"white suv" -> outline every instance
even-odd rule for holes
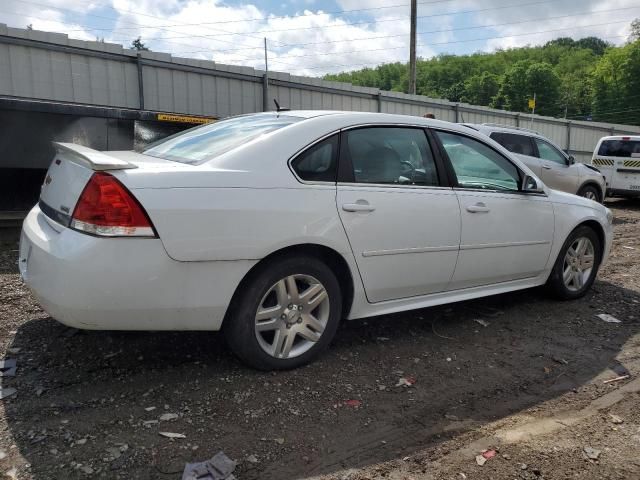
[[[590,165],[575,162],[573,156],[567,154],[550,140],[531,130],[503,125],[491,124],[463,124],[466,126],[485,134],[508,150],[514,153],[547,185],[552,188],[585,197],[601,203],[605,197],[606,188],[605,179],[598,169]]]

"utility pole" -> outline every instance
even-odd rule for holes
[[[269,91],[268,68],[267,45],[267,39],[268,38],[264,37],[264,54],[265,72],[263,76],[263,111],[269,111]]]
[[[416,94],[416,35],[417,13],[417,0],[411,0],[410,29],[410,61],[409,84],[409,94]]]

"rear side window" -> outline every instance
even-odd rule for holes
[[[640,140],[621,140],[605,140],[602,142],[598,151],[598,155],[603,156],[608,156],[626,158],[640,158]]]
[[[210,160],[261,136],[300,121],[301,118],[273,113],[241,116],[194,128],[171,136],[151,146],[142,152],[143,154],[168,160],[189,164],[199,164]]]
[[[431,186],[437,186],[439,182],[435,162],[424,130],[416,128],[390,127],[374,127],[349,130],[343,134],[343,140],[342,152],[350,161],[352,169],[352,181],[356,183]]]
[[[509,151],[515,153],[530,156],[535,156],[533,145],[530,137],[522,135],[500,132],[492,132],[490,137]]]
[[[300,179],[307,181],[336,182],[337,166],[338,136],[337,134],[314,145],[294,159],[291,165],[293,169]]]

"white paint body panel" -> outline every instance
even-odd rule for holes
[[[373,302],[423,295],[443,291],[447,289],[455,268],[460,238],[460,216],[457,198],[453,190],[437,188],[405,188],[350,185],[338,185],[337,198],[338,211],[347,232],[364,284],[368,299]],[[343,210],[343,205],[367,203],[376,210],[352,212]]]
[[[24,279],[48,313],[63,323],[80,328],[138,330],[219,330],[232,297],[243,278],[260,260],[281,249],[306,244],[323,245],[344,258],[353,279],[353,298],[348,318],[385,314],[526,288],[544,283],[567,235],[579,224],[590,219],[604,228],[607,253],[613,236],[605,207],[586,199],[545,189],[545,195],[524,196],[448,189],[300,183],[289,169],[288,160],[316,139],[355,125],[415,125],[455,131],[487,141],[483,135],[454,124],[414,117],[379,114],[327,112],[286,112],[309,119],[256,139],[201,165],[186,165],[128,152],[104,153],[138,168],[111,171],[144,206],[160,237],[155,239],[99,238],[80,233],[55,223],[35,207],[24,222],[19,265]],[[70,194],[61,190],[52,198],[69,198],[80,194],[82,179],[91,176],[87,166],[68,177],[78,179]],[[340,205],[364,199],[377,207],[372,213],[344,212]],[[483,201],[492,208],[490,214],[467,214],[465,203]],[[523,163],[501,147],[494,146],[528,174],[532,173]],[[493,248],[466,248],[491,243]]]

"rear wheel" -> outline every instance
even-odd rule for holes
[[[591,185],[587,185],[582,187],[578,193],[578,195],[589,199],[598,202],[602,202],[601,194],[597,188]]]
[[[342,301],[339,283],[331,269],[316,258],[304,256],[294,256],[275,259],[264,264],[250,280],[241,285],[230,316],[225,322],[224,331],[228,344],[238,357],[252,367],[263,370],[285,369],[294,368],[309,362],[328,346],[335,334],[342,313]]]
[[[547,284],[554,296],[567,300],[581,298],[593,284],[602,258],[602,246],[599,238],[592,228],[584,225],[575,229],[569,236],[561,249]]]

